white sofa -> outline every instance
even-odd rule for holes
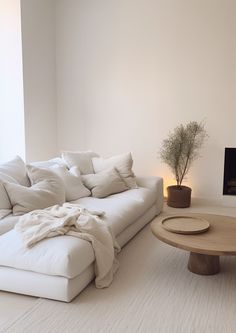
[[[20,216],[9,215],[0,221],[0,290],[69,302],[83,290],[94,278],[94,254],[93,249],[90,243],[84,240],[69,236],[61,236],[43,240],[37,244],[30,250],[23,248],[14,227]],[[155,177],[137,177],[138,188],[128,190],[122,193],[114,194],[102,199],[91,197],[86,197],[73,201],[91,210],[100,210],[105,211],[105,221],[110,225],[119,244],[122,247],[142,228],[156,216],[161,212],[163,204],[163,183],[161,178]]]

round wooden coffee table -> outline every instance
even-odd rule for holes
[[[175,247],[189,251],[190,253],[188,264],[188,268],[191,272],[202,275],[210,275],[217,274],[220,270],[219,256],[226,255],[236,256],[236,218],[224,216],[208,214],[185,214],[191,217],[199,217],[207,220],[210,224],[209,230],[203,233],[191,235],[186,235],[170,232],[164,229],[162,225],[162,220],[164,217],[157,219],[151,223],[151,229],[153,234],[160,240]]]

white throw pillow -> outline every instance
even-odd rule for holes
[[[13,183],[17,184],[17,181],[11,177],[2,173],[0,173],[0,209],[4,209],[2,210],[8,209],[12,209],[12,206],[8,195],[3,184],[6,182]]]
[[[62,156],[69,168],[76,166],[79,168],[81,174],[83,175],[90,174],[94,173],[92,161],[93,156],[94,157],[98,157],[99,155],[91,151],[80,151],[76,152],[64,151],[63,153],[62,151]]]
[[[51,170],[54,172],[60,177],[63,182],[65,189],[66,202],[67,201],[71,201],[76,200],[83,197],[87,197],[91,195],[91,193],[83,184],[80,176],[75,176],[73,173],[73,169],[71,173],[66,167],[56,165],[58,166],[52,166]]]
[[[109,158],[103,159],[105,158],[96,157],[92,158],[93,167],[95,172],[96,173],[100,172],[104,170],[112,167],[116,168],[128,187],[131,188],[137,188],[136,179],[135,181],[135,176],[132,170],[133,162],[132,158],[131,153],[125,153],[127,154],[117,155]]]
[[[122,192],[128,189],[128,187],[120,176],[118,172],[115,168],[111,168],[113,169],[106,170],[96,174],[91,174],[82,176],[83,181],[86,187],[87,187],[91,190],[92,194],[93,197],[102,198],[109,196],[109,195],[117,193]]]
[[[10,209],[0,209],[0,221],[2,219],[10,214],[11,214],[12,210]]]
[[[3,183],[9,196],[11,203],[13,207],[13,215],[19,215],[24,214],[33,210],[46,208],[57,204],[62,205],[65,201],[65,193],[64,186],[60,178],[53,172],[49,170],[37,168],[33,166],[28,166],[28,174],[31,181],[32,185],[31,187],[26,187],[19,184],[9,183]]]
[[[18,156],[15,157],[15,158],[5,163],[0,165],[0,173],[6,174],[7,175],[11,177],[15,180],[20,184],[26,186],[30,186],[30,181],[27,175],[27,171],[26,166],[23,160]]]
[[[7,193],[3,184],[5,182],[15,183],[15,184],[19,183],[22,185],[26,186],[30,186],[30,181],[27,175],[27,172],[26,167],[24,162],[20,157],[16,156],[15,158],[5,163],[0,165],[0,209],[10,209],[13,207],[12,206]]]
[[[69,169],[71,174],[72,174],[77,177],[80,177],[81,175],[79,168],[76,166],[74,166]]]

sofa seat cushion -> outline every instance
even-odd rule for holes
[[[84,240],[70,236],[60,236],[43,240],[30,249],[26,249],[23,245],[20,235],[13,229],[0,236],[0,266],[11,267],[17,269],[35,272],[48,275],[62,276],[70,279],[75,277],[82,273],[95,259],[93,249],[90,243]],[[112,195],[106,198],[100,199],[91,197],[81,198],[75,201],[90,210],[105,211],[104,219],[111,227],[116,237],[125,229],[132,224],[156,203],[156,191],[145,188],[127,190],[128,191]],[[0,221],[5,223],[8,228],[12,227],[17,221],[17,217],[8,216]]]
[[[9,231],[14,228],[15,225],[19,219],[19,217],[17,216],[12,215],[14,214],[10,214],[0,220],[0,235],[1,235]]]
[[[145,188],[139,188],[135,189],[131,189],[127,191],[109,196],[103,199],[91,197],[81,198],[73,202],[78,203],[90,210],[100,211],[101,210],[105,212],[104,219],[111,227],[115,236],[119,235],[124,229],[133,223],[151,207],[155,203],[157,199],[156,195],[156,191]]]
[[[12,230],[0,236],[0,266],[12,267],[16,269],[30,271],[50,275],[61,276],[69,278],[73,278],[83,272],[95,259],[93,249],[90,243],[84,240],[70,236],[60,236],[43,240],[30,249],[26,249],[23,245],[20,235],[13,228]]]

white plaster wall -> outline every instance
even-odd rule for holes
[[[53,0],[21,0],[22,12],[22,31],[23,53],[24,96],[25,112],[25,129],[26,151],[26,157],[27,161],[43,160],[57,155],[57,129],[56,106],[56,78],[55,35],[55,8]]]
[[[0,162],[10,159],[16,155],[20,155],[23,159],[25,156],[24,125],[23,92],[22,59],[21,34],[21,25],[20,0],[0,0]]]
[[[87,75],[88,68],[83,66],[87,52],[83,52],[83,43],[91,43],[84,35],[84,24],[83,13],[80,9],[81,4],[80,1],[59,1],[56,1],[56,49],[57,87],[57,111],[58,133],[58,144],[59,150],[72,150],[85,149],[86,128],[85,125],[85,115],[88,111],[88,102],[87,97],[88,91],[85,83]]]
[[[205,121],[209,139],[202,151],[202,158],[197,161],[189,174],[186,184],[192,186],[194,197],[220,199],[222,195],[224,146],[236,146],[235,124],[236,120],[236,101],[235,97],[236,79],[236,2],[232,0],[223,1],[219,0],[119,0],[57,0],[57,57],[58,125],[59,148],[74,149],[90,148],[105,156],[132,150],[135,162],[135,170],[137,174],[149,174],[164,176],[168,185],[173,179],[168,169],[157,157],[161,142],[176,125],[192,120]]]

